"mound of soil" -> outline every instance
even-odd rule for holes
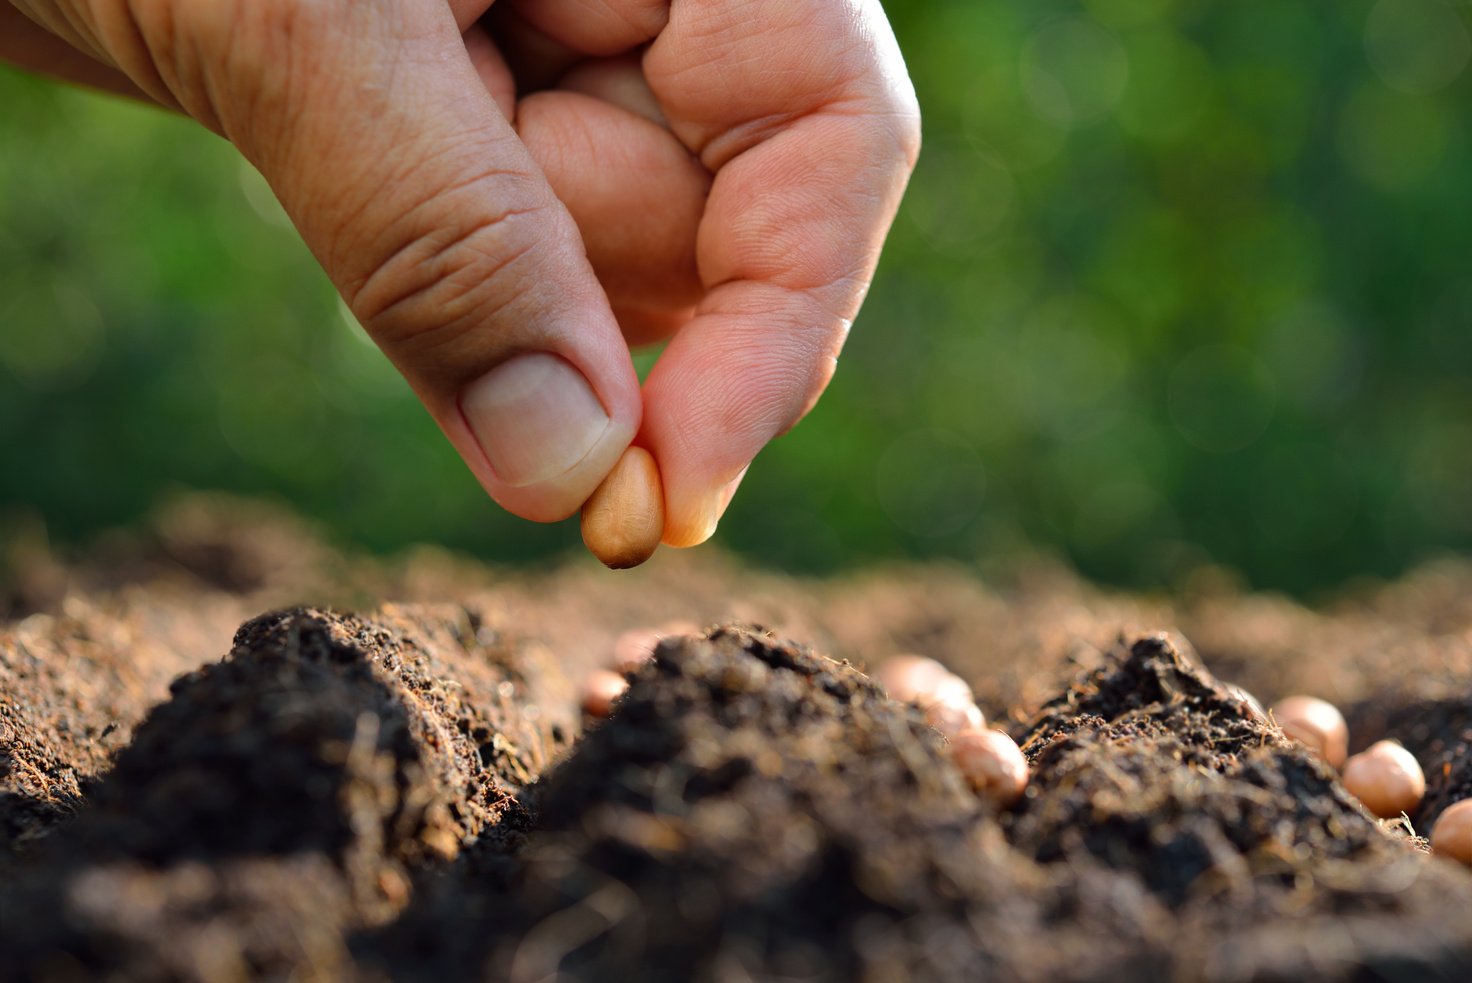
[[[908,567],[825,583],[775,577],[696,552],[618,576],[581,562],[535,577],[505,575],[434,552],[378,563],[332,550],[290,520],[220,500],[193,499],[83,558],[13,561],[0,629],[0,930],[3,976],[24,979],[575,979],[1056,980],[1465,979],[1472,960],[1472,873],[1426,853],[1423,835],[1446,805],[1472,793],[1472,568],[1446,563],[1316,610],[1202,581],[1168,601],[1110,596],[1045,567],[990,588],[956,567]],[[1024,746],[1034,781],[1017,808],[1002,813],[972,793],[919,713],[888,699],[861,668],[902,649],[935,654],[974,685],[990,718]],[[1369,817],[1329,769],[1288,740],[1236,686],[1270,701],[1294,691],[1318,692],[1346,708],[1357,748],[1388,735],[1404,742],[1427,768],[1428,796],[1419,814],[1388,824]],[[712,626],[663,641],[607,721],[587,722],[576,711],[580,674],[603,661],[618,630],[679,618]]]

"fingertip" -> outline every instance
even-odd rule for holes
[[[748,470],[748,465],[741,468],[734,478],[724,484],[719,484],[703,493],[685,494],[682,501],[673,501],[667,488],[666,524],[662,543],[673,548],[690,548],[703,544],[713,536]]]
[[[667,517],[665,531],[661,540],[663,545],[678,549],[692,548],[701,545],[712,537],[718,525],[719,517],[698,516],[692,517],[673,514]]]

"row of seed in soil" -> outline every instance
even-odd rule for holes
[[[988,727],[969,684],[937,660],[922,655],[899,654],[880,662],[871,675],[895,699],[921,709],[930,725],[947,738],[949,755],[976,792],[1006,809],[1023,797],[1029,782],[1029,767],[1021,750],[1006,732]],[[1341,784],[1375,816],[1387,821],[1415,814],[1427,789],[1423,770],[1412,753],[1395,740],[1380,740],[1356,755],[1349,755],[1349,728],[1343,715],[1335,705],[1311,695],[1291,695],[1265,710],[1256,698],[1239,687],[1228,687],[1254,717],[1271,723],[1340,773]],[[606,718],[628,686],[627,676],[651,659],[660,640],[698,632],[697,625],[674,621],[657,628],[640,628],[624,632],[616,641],[606,668],[593,669],[584,680],[582,708],[593,719]],[[1448,806],[1438,818],[1430,836],[1432,851],[1472,867],[1472,801],[1471,797]]]

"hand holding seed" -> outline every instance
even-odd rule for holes
[[[0,57],[181,109],[230,139],[261,173],[365,330],[384,350],[493,499],[526,520],[559,521],[579,509],[636,435],[661,463],[667,544],[692,547],[710,537],[754,456],[806,414],[826,387],[869,284],[920,146],[919,104],[878,0],[605,0],[355,2],[351,0],[161,0],[112,4],[88,0],[0,2]],[[612,559],[638,563],[653,547],[619,528]],[[669,342],[641,385],[629,349],[659,341]]]

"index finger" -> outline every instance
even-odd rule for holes
[[[668,22],[644,57],[645,74],[676,135],[716,174],[696,243],[698,268],[707,293],[690,322],[673,338],[645,383],[642,442],[656,454],[664,479],[667,513],[666,544],[690,546],[708,539],[747,466],[762,447],[796,423],[811,408],[831,378],[846,334],[862,302],[919,147],[919,110],[896,43],[877,0],[712,0],[672,5]]]

